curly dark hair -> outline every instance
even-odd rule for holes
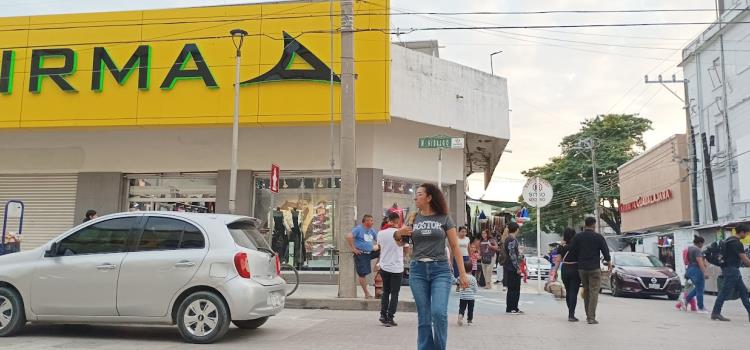
[[[420,187],[424,189],[426,195],[431,197],[430,206],[433,212],[440,215],[447,215],[449,210],[444,196],[442,192],[436,185],[428,183],[423,183]]]

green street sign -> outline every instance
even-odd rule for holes
[[[419,139],[418,148],[423,149],[457,149],[464,148],[464,138],[455,138],[444,136],[435,136],[433,137],[427,137]]]

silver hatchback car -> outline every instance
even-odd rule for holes
[[[243,329],[255,329],[283,310],[285,302],[285,282],[280,276],[279,260],[259,232],[257,219],[240,216],[167,212],[132,212],[104,216],[77,226],[42,247],[24,252],[0,256],[0,337],[16,334],[29,322],[78,323],[107,323],[176,324],[183,338],[190,343],[211,343],[223,337],[232,323]]]

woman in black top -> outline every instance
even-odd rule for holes
[[[562,245],[558,249],[558,253],[555,259],[555,269],[560,271],[561,278],[566,290],[566,301],[568,309],[568,321],[573,322],[579,321],[575,316],[575,311],[577,304],[578,293],[581,282],[576,261],[568,256],[569,244],[576,233],[572,228],[566,228],[563,233]]]

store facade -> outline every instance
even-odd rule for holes
[[[688,168],[686,162],[689,158],[686,134],[675,134],[619,168],[620,186],[620,201],[619,208],[622,219],[622,231],[637,251],[655,255],[664,265],[674,268],[680,276],[684,276],[684,265],[682,259],[682,251],[692,243],[694,232],[691,226],[691,194]]]
[[[81,221],[87,208],[103,214],[128,210],[172,210],[211,213],[228,213],[234,46],[225,33],[236,26],[268,35],[247,37],[243,51],[243,77],[266,77],[262,83],[250,82],[241,86],[237,213],[262,219],[267,235],[283,234],[289,261],[304,267],[325,268],[331,265],[337,235],[338,197],[340,186],[338,124],[330,128],[329,119],[339,120],[340,86],[333,82],[334,111],[331,107],[331,86],[312,79],[275,80],[264,73],[285,65],[285,76],[310,77],[330,60],[330,36],[308,32],[328,26],[328,16],[305,19],[283,13],[328,13],[328,2],[283,3],[85,15],[51,16],[0,20],[0,24],[25,28],[32,34],[43,23],[83,23],[79,29],[51,29],[57,38],[67,34],[77,58],[89,67],[97,47],[105,47],[120,74],[130,68],[130,80],[119,74],[99,76],[101,90],[90,90],[94,73],[83,66],[73,73],[46,73],[35,91],[22,63],[15,64],[12,93],[0,94],[0,200],[17,199],[29,201],[24,249],[32,248]],[[437,150],[418,149],[418,138],[439,135],[466,138],[466,149],[443,151],[442,179],[455,221],[465,222],[464,178],[472,172],[493,171],[509,138],[507,86],[504,79],[393,44],[382,32],[361,31],[355,35],[357,82],[357,215],[373,214],[379,221],[387,210],[396,208],[405,214],[413,210],[413,191],[421,182],[437,182]],[[107,47],[109,38],[81,36],[86,25],[104,27],[113,20],[132,21],[134,30],[125,29],[123,42],[137,34],[132,44]],[[387,8],[387,0],[358,5],[361,26],[389,28],[387,16],[368,16],[378,4]],[[24,39],[3,37],[0,47],[18,47],[13,58],[24,60],[34,55]],[[216,28],[203,24],[187,24],[179,18],[215,18],[238,20]],[[271,163],[282,167],[279,194],[268,191]],[[59,55],[50,55],[37,70],[68,65],[64,51]],[[150,66],[139,66],[136,47],[150,45]],[[33,36],[36,46],[61,46],[52,36]],[[62,207],[53,226],[48,225],[50,205]],[[151,77],[153,87],[142,86],[141,76]],[[153,38],[172,34],[176,39],[164,42]],[[42,196],[59,202],[33,204]],[[79,92],[62,89],[61,78]],[[200,37],[178,33],[201,29]],[[333,59],[334,75],[341,66]],[[287,56],[286,47],[298,48]],[[34,228],[35,222],[51,229]],[[278,15],[263,17],[260,12]]]

